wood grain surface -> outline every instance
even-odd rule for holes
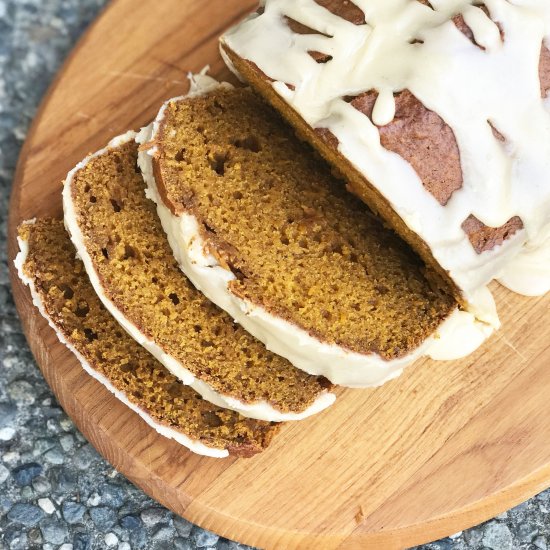
[[[516,296],[495,284],[494,288],[504,328],[473,356],[458,362],[420,361],[397,380],[375,390],[341,390],[335,407],[301,423],[288,424],[268,451],[254,458],[218,460],[198,457],[153,431],[85,373],[33,307],[28,293],[11,268],[14,294],[32,350],[50,386],[81,431],[116,468],[158,501],[197,524],[235,540],[270,549],[396,549],[436,539],[484,521],[550,486],[550,344],[549,311],[550,297],[530,299]],[[85,155],[105,145],[111,137],[150,122],[163,100],[186,91],[186,71],[197,71],[209,63],[215,76],[228,77],[218,53],[217,36],[251,9],[255,2],[247,0],[139,0],[114,0],[80,42],[45,99],[20,158],[11,204],[9,224],[9,256],[16,256],[16,226],[27,217],[61,215],[61,182],[67,171]]]

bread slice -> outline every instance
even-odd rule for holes
[[[145,197],[145,185],[136,164],[138,147],[134,140],[135,134],[131,132],[114,140],[108,147],[83,161],[66,178],[63,194],[65,223],[97,294],[114,317],[130,334],[184,383],[190,385],[207,400],[250,417],[273,421],[297,420],[318,412],[334,402],[335,396],[328,391],[330,384],[324,379],[307,375],[295,368],[287,361],[270,352],[235,323],[230,317],[207,300],[178,269],[152,202]]]
[[[499,322],[485,286],[495,277],[511,289],[531,296],[550,291],[550,187],[547,179],[550,168],[550,114],[546,98],[550,84],[550,55],[543,29],[550,29],[550,12],[541,4],[528,12],[514,3],[502,9],[492,2],[437,3],[420,0],[406,6],[393,2],[352,3],[347,0],[306,0],[298,3],[285,0],[266,0],[260,9],[221,38],[222,53],[231,68],[270,102],[346,179],[349,187],[392,226],[445,280],[463,305],[494,326]]]
[[[23,223],[19,229],[20,252],[15,261],[21,280],[29,286],[34,303],[56,332],[58,337],[77,357],[85,370],[163,436],[170,438],[198,454],[214,457],[239,456],[251,456],[266,449],[280,425],[245,418],[234,412],[219,408],[205,400],[188,386],[184,385],[122,330],[97,297],[86,275],[82,262],[76,258],[75,251],[61,220],[42,219]]]
[[[355,387],[378,385],[398,374],[406,364],[426,353],[441,358],[455,358],[475,349],[492,330],[469,314],[458,310],[454,297],[426,279],[423,264],[402,240],[381,224],[363,203],[348,193],[310,149],[294,138],[277,114],[249,89],[233,89],[226,85],[215,87],[208,77],[198,76],[190,97],[171,100],[161,110],[153,127],[145,129],[137,139],[144,144],[138,160],[175,255],[187,276],[201,291],[269,347],[308,373],[321,374],[335,383]],[[205,88],[201,96],[197,83]]]

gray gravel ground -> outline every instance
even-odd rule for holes
[[[0,439],[0,549],[82,550],[112,548],[120,550],[141,549],[168,549],[183,550],[199,548],[233,550],[247,548],[205,531],[174,515],[150,499],[107,464],[86,441],[61,409],[36,367],[21,330],[11,295],[7,272],[5,247],[8,198],[17,156],[38,103],[60,64],[82,32],[106,2],[102,0],[0,0]],[[548,491],[483,525],[421,548],[427,549],[490,549],[497,550],[534,549],[546,550],[550,537],[550,492]]]

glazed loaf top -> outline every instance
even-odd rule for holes
[[[222,52],[235,68],[237,59],[245,60],[289,107],[291,123],[298,114],[325,144],[338,151],[338,157],[355,171],[386,201],[410,233],[414,234],[459,289],[466,302],[475,303],[489,281],[495,277],[515,291],[529,295],[542,294],[550,289],[550,100],[546,98],[550,82],[550,53],[544,44],[550,36],[550,2],[543,0],[388,0],[265,0],[258,11],[222,37]]]

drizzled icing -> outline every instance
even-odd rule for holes
[[[550,3],[546,0],[485,0],[486,11],[470,0],[430,0],[432,8],[415,0],[353,0],[365,15],[365,25],[356,25],[328,11],[313,0],[263,0],[263,14],[255,14],[225,35],[221,41],[238,55],[255,63],[273,82],[274,89],[313,127],[329,129],[339,141],[339,151],[382,193],[408,226],[428,244],[435,259],[447,270],[475,310],[476,294],[492,279],[502,276],[502,282],[516,291],[528,294],[546,292],[550,285],[550,158],[550,99],[541,98],[538,71],[542,41],[550,36]],[[403,157],[382,147],[378,127],[390,123],[396,114],[395,93],[408,89],[426,108],[438,114],[453,131],[460,153],[463,183],[444,206],[425,189],[417,173]],[[471,214],[488,227],[500,227],[517,215],[525,226],[500,245],[478,255],[461,225]],[[375,90],[378,94],[371,120],[344,99]],[[323,34],[297,34],[288,27],[288,17]],[[459,14],[473,34],[473,43],[452,21]],[[310,53],[318,50],[332,59],[318,64]]]

